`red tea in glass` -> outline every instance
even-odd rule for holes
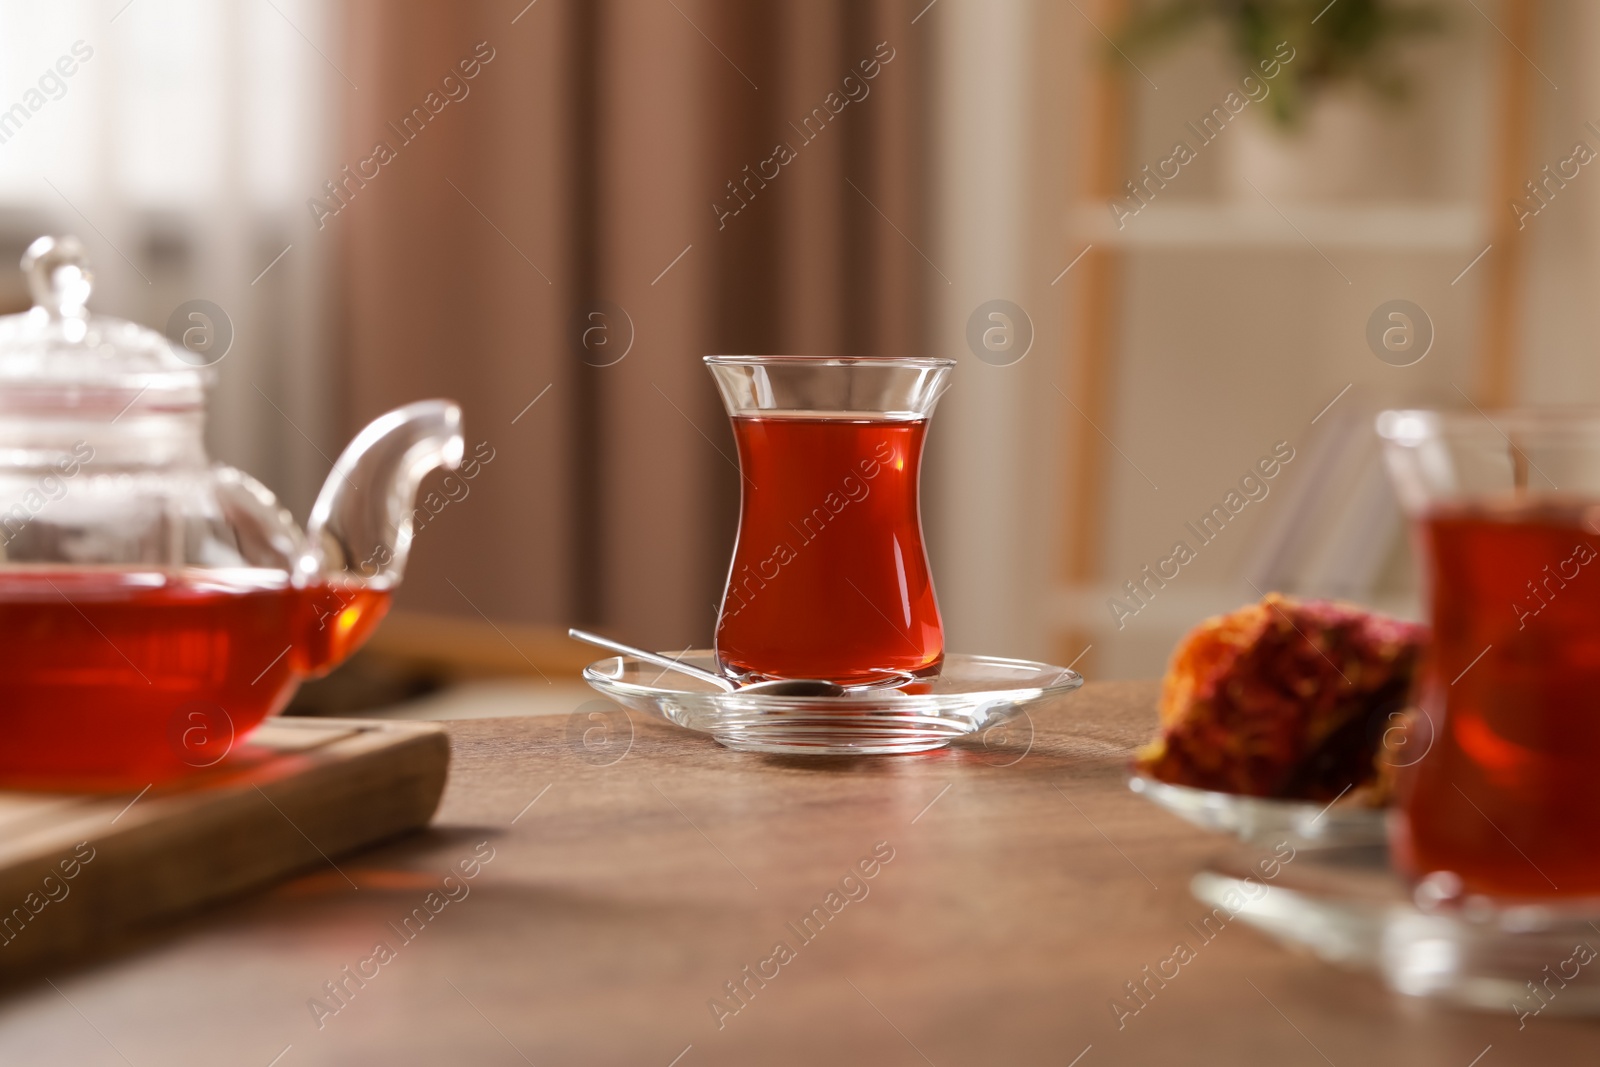
[[[917,484],[926,420],[888,421],[736,416],[733,421],[745,483],[739,536],[717,631],[716,648],[723,668],[741,676],[825,678],[848,685],[923,674],[938,666],[943,654],[942,629],[919,524]]]
[[[950,364],[942,360],[830,360],[795,357],[709,357],[731,417],[740,457],[742,500],[738,539],[716,631],[716,652],[721,669],[737,678],[820,678],[851,686],[895,683],[936,673],[943,658],[943,633],[921,530],[918,493],[921,458],[929,418]]]
[[[1423,716],[1398,778],[1398,810],[1391,834],[1397,865],[1414,880],[1449,873],[1442,885],[1493,898],[1600,897],[1600,413],[1550,409],[1492,413],[1386,412],[1378,421],[1391,474],[1414,524],[1418,552],[1425,576],[1433,633],[1418,695]]]
[[[1600,562],[1600,505],[1507,502],[1502,505],[1439,509],[1420,520],[1419,529],[1433,600],[1433,642],[1420,701],[1432,727],[1433,747],[1410,770],[1402,792],[1401,860],[1412,872],[1455,871],[1468,891],[1501,896],[1600,895]]]

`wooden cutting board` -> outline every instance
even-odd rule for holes
[[[274,718],[261,726],[221,764],[178,783],[120,796],[0,792],[0,976],[35,973],[41,964],[100,950],[135,933],[210,903],[318,866],[331,867],[338,856],[427,824],[438,805],[449,762],[449,744],[444,729],[432,724],[323,719]]]

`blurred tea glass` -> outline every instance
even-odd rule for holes
[[[717,626],[715,646],[719,667],[732,677],[749,681],[773,678],[817,678],[848,686],[895,684],[936,673],[943,658],[943,633],[924,545],[919,508],[919,471],[928,422],[953,365],[951,360],[750,356],[705,357],[732,422],[739,455],[742,495],[738,538]]]
[[[1411,521],[1434,631],[1418,698],[1425,721],[1399,778],[1399,811],[1391,829],[1396,861],[1412,879],[1487,898],[1600,897],[1600,410],[1526,409],[1484,414],[1412,410],[1383,412],[1378,421],[1389,472]]]

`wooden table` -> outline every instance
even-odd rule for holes
[[[1120,1029],[1110,1005],[1206,913],[1185,888],[1192,870],[1221,845],[1125,791],[1123,763],[1154,726],[1153,685],[1103,682],[1034,714],[1032,748],[966,745],[916,757],[809,761],[744,755],[639,717],[609,723],[543,717],[452,723],[455,763],[435,828],[191,920],[145,945],[13,987],[0,1003],[0,1063],[97,1065],[606,1064],[694,1067],[704,1064],[1310,1064],[1466,1067],[1592,1063],[1600,1056],[1600,1025],[1566,1019],[1471,1015],[1394,997],[1372,980],[1291,955],[1239,924],[1229,925]],[[744,983],[743,1006],[728,996],[727,982]],[[865,859],[874,876],[843,881]]]

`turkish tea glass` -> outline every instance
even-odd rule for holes
[[[1421,714],[1399,756],[1399,817],[1391,824],[1394,853],[1404,872],[1438,897],[1600,897],[1600,519],[1600,410],[1532,409],[1491,413],[1385,411],[1378,422],[1390,474],[1412,523],[1430,606],[1433,636],[1418,692]]]
[[[928,421],[954,364],[951,360],[745,356],[705,357],[731,420],[739,454],[742,494],[738,536],[717,626],[715,649],[720,670],[734,679],[816,678],[848,686],[892,685],[935,675],[944,656],[942,627],[923,540],[919,506],[919,471]]]

